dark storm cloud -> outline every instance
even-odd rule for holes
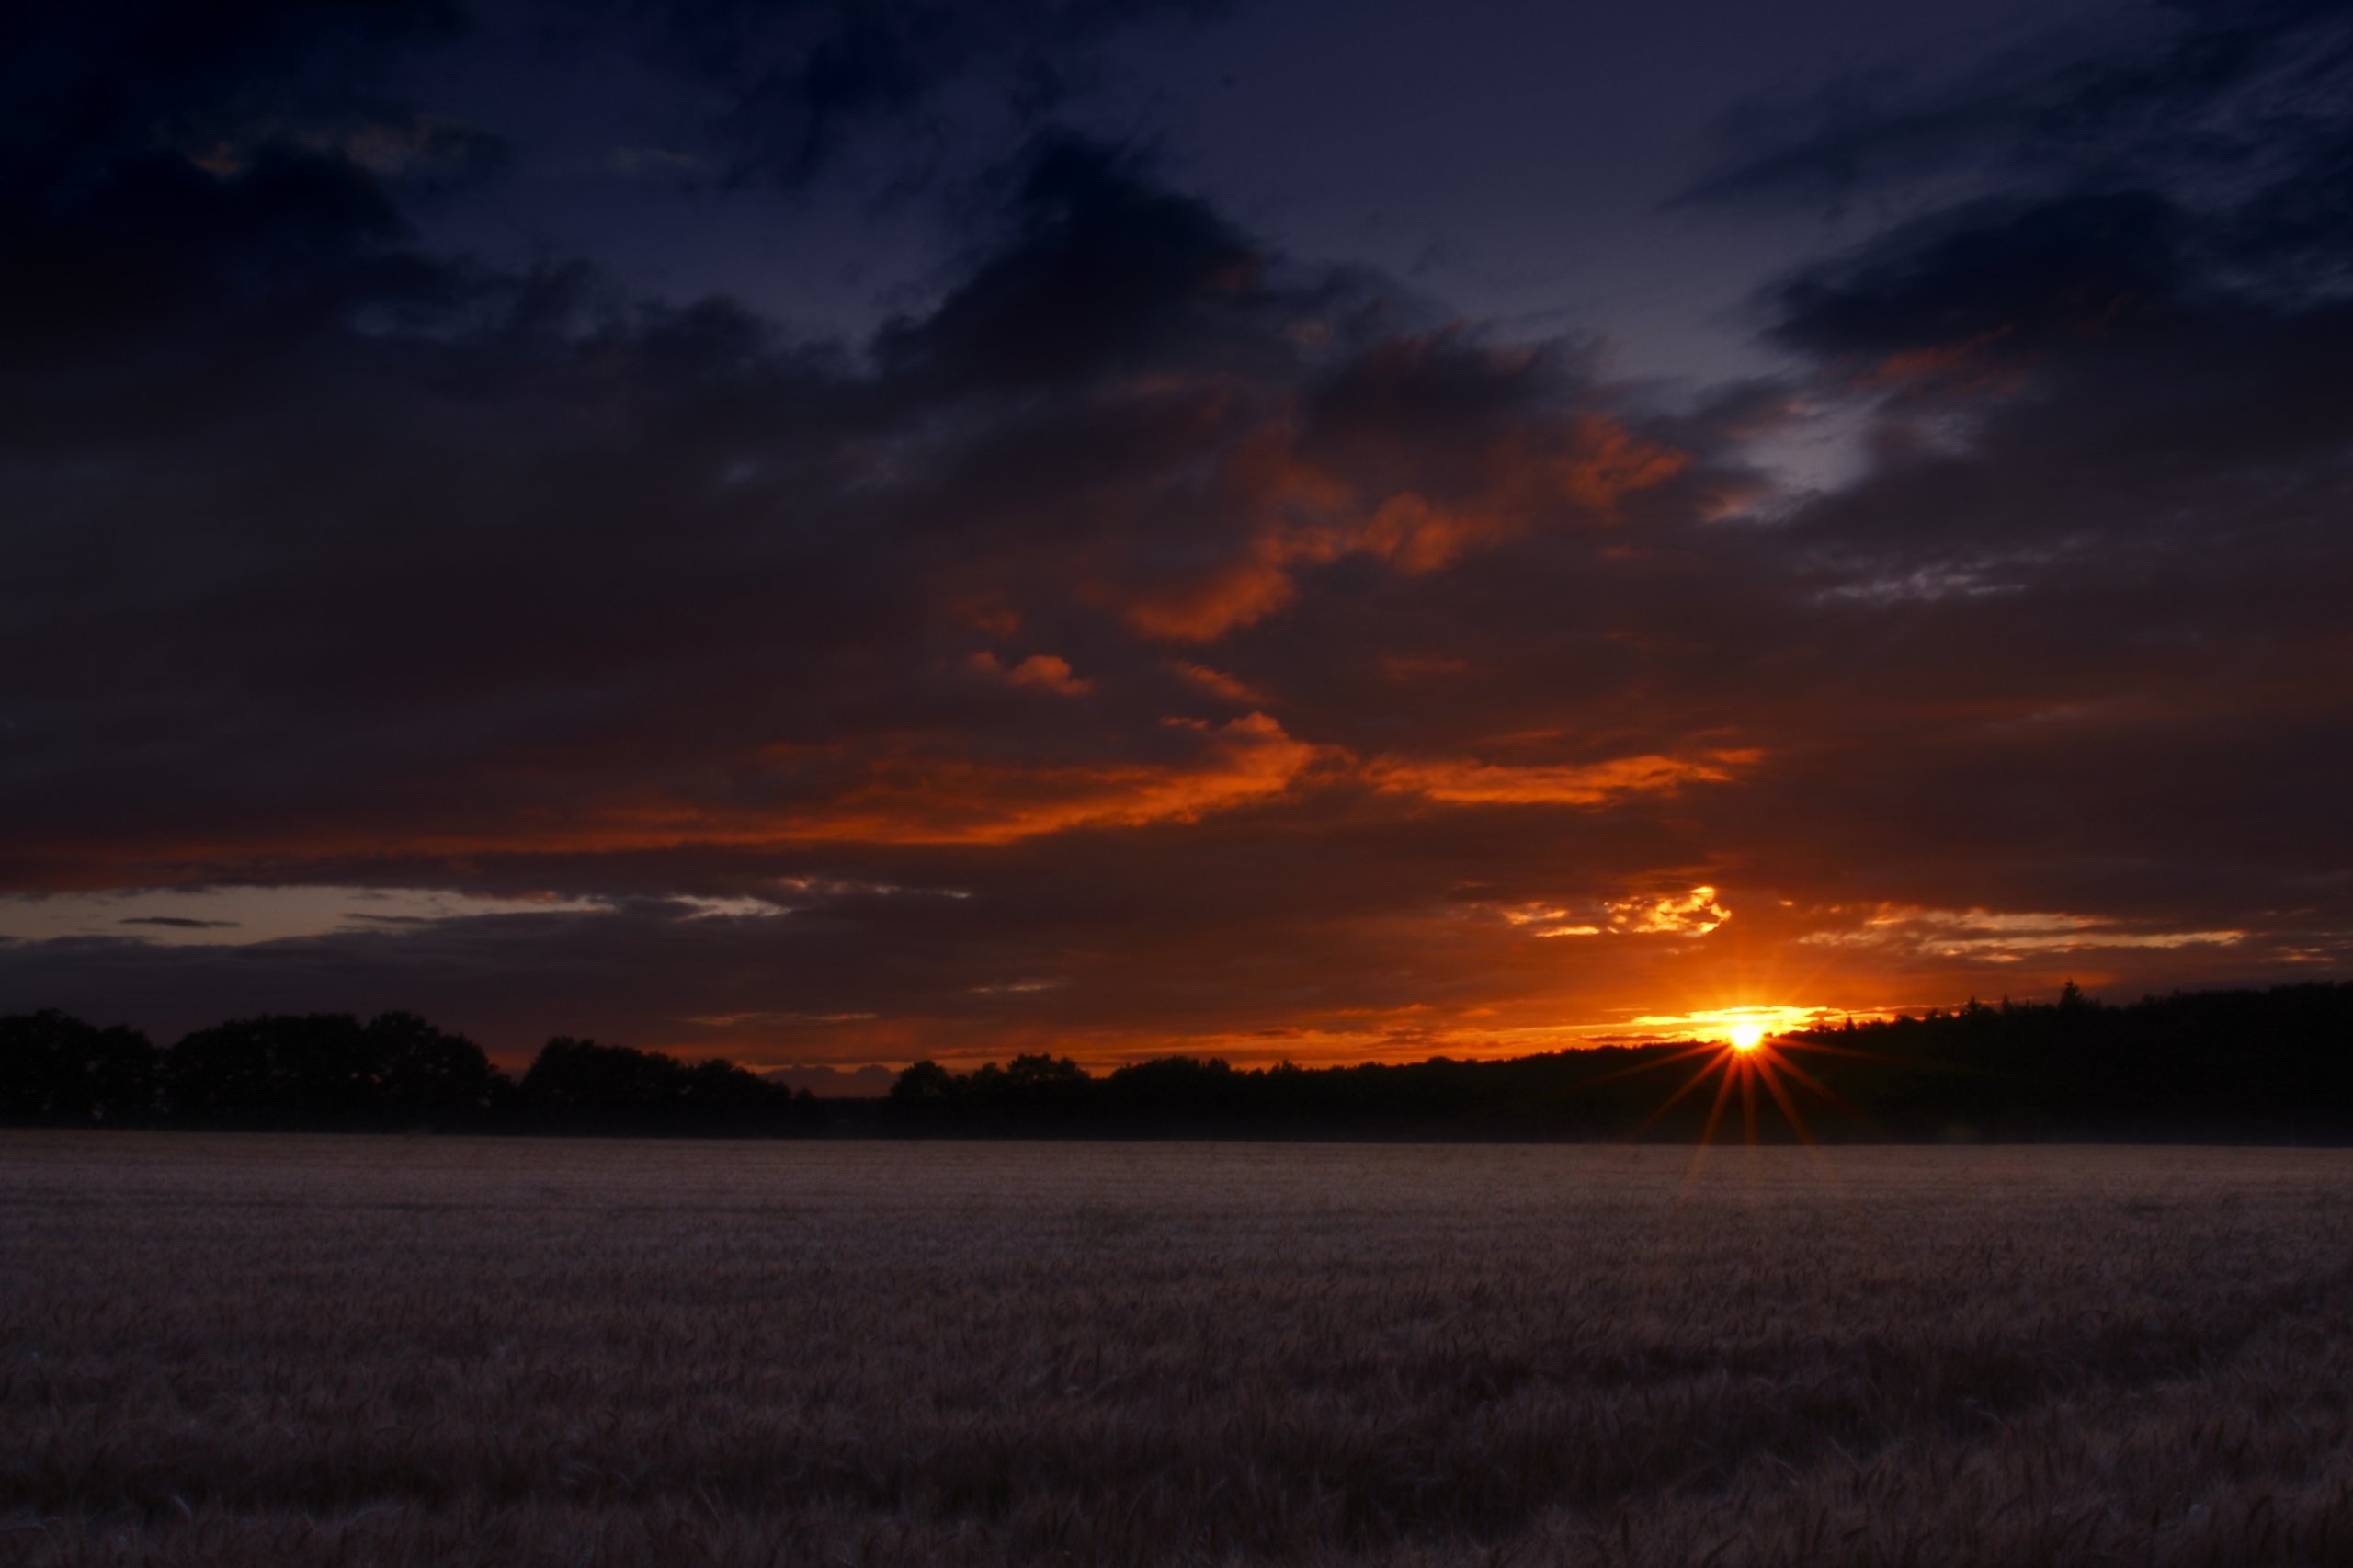
[[[2132,318],[2170,304],[2186,279],[2183,215],[2161,196],[2140,191],[2090,194],[2019,208],[2004,203],[1979,203],[1902,227],[1853,256],[1800,275],[1776,290],[1773,337],[1786,346],[1825,357],[1883,356],[1946,347],[1960,355],[1981,347],[2012,359],[2134,324]]]
[[[1150,182],[1137,159],[1074,137],[1051,137],[1028,157],[1013,192],[1010,242],[989,254],[924,318],[887,324],[877,347],[892,374],[944,390],[1003,391],[1094,381],[1105,375],[1182,368],[1206,370],[1265,346],[1269,320],[1300,305],[1268,296],[1261,275],[1267,259],[1245,234],[1206,205]]]
[[[2347,307],[2332,289],[2326,104],[2299,109],[2293,157],[2222,193],[2165,178],[2027,180],[1927,211],[1764,289],[1756,307],[1790,372],[1668,403],[1608,381],[1591,344],[1505,342],[1364,271],[1287,256],[1131,152],[1049,133],[1013,164],[939,298],[854,348],[798,341],[736,302],[631,299],[584,262],[514,272],[430,252],[411,222],[417,196],[336,105],[239,109],[246,67],[222,65],[80,146],[10,164],[0,479],[12,570],[0,583],[0,879],[25,892],[134,887],[447,889],[573,901],[540,912],[358,918],[317,935],[234,947],[80,937],[0,944],[0,1006],[58,1005],[175,1028],[257,1009],[420,1007],[513,1052],[561,1029],[801,1064],[1044,1047],[1113,1056],[1188,1046],[1273,1055],[1540,1047],[1549,1029],[1767,985],[1863,1006],[2086,980],[2249,979],[2345,960],[2353,854],[2335,796],[2347,764]],[[1819,495],[1777,496],[1750,448],[1828,407],[1866,427],[1862,472]],[[880,86],[842,98],[833,125],[900,101]]]
[[[2194,185],[2236,192],[2346,158],[2343,84],[2353,64],[2353,17],[2339,0],[2254,0],[2247,4],[2187,1],[2117,8],[2035,40],[1949,82],[1932,83],[1884,70],[1832,80],[1800,102],[1756,100],[1735,108],[1720,123],[1721,168],[1677,199],[1687,204],[1799,201],[1840,204],[1945,186],[2014,190],[2072,185]],[[2315,191],[2311,216],[2341,237],[2342,199]]]
[[[448,40],[462,27],[462,7],[443,0],[219,0],[199,7],[160,0],[124,0],[103,7],[40,7],[18,18],[5,65],[6,147],[12,165],[31,164],[67,173],[165,142],[201,154],[281,117],[298,117],[306,129],[347,128],[370,122],[386,106],[377,93],[388,57],[398,51]]]
[[[15,367],[26,492],[58,509],[28,533],[17,628],[28,641],[133,605],[139,619],[18,701],[38,746],[19,778],[38,799],[14,849],[27,876],[74,860],[97,879],[327,859],[468,808],[486,822],[510,808],[616,848],[664,839],[870,836],[990,840],[1075,824],[1183,819],[1283,787],[1313,749],[1227,702],[1165,711],[1178,680],[1135,630],[1191,641],[1271,612],[1306,569],[1352,556],[1427,571],[1477,536],[1518,526],[1480,486],[1599,510],[1663,460],[1600,415],[1578,415],[1557,473],[1446,477],[1408,492],[1415,468],[1460,460],[1425,439],[1370,492],[1295,456],[1290,408],[1357,359],[1418,354],[1413,337],[1368,326],[1366,288],[1328,275],[1279,282],[1234,228],[1095,145],[1052,139],[1024,162],[1011,232],[933,312],[885,333],[876,376],[787,344],[736,307],[615,304],[587,274],[504,276],[415,253],[383,180],[348,153],[267,147],[231,167],[129,146],[93,180],[29,193],[15,294],[52,335],[53,358]],[[1416,393],[1420,415],[1469,391],[1495,431],[1555,435],[1564,392],[1464,345],[1447,347],[1454,381]],[[1155,539],[1118,514],[1206,508],[1199,539]],[[1105,699],[1081,734],[1045,699],[1093,690]],[[506,838],[440,828],[429,854],[472,855]],[[177,777],[168,791],[125,767],[127,743]],[[624,752],[643,777],[620,800],[606,770]],[[98,867],[93,836],[131,862]],[[922,798],[944,767],[953,800]],[[1444,516],[1430,496],[1490,514]]]
[[[944,123],[925,124],[943,96],[976,79],[1032,122],[1063,102],[1074,79],[1086,76],[1093,49],[1120,32],[1164,20],[1198,20],[1228,9],[1225,0],[664,0],[624,6],[676,62],[717,92],[726,105],[711,129],[728,147],[734,177],[802,186],[823,174],[855,139],[881,126],[915,124],[934,142],[949,134]]]

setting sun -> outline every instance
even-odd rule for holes
[[[1766,1028],[1763,1024],[1752,1021],[1734,1024],[1728,1032],[1729,1042],[1735,1051],[1745,1052],[1754,1051],[1762,1044],[1766,1037]]]

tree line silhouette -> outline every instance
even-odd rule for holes
[[[2353,983],[2175,994],[2111,1006],[2089,999],[2070,983],[2056,1001],[1984,1003],[1802,1032],[1769,1042],[1758,1059],[1795,1108],[1805,1132],[1792,1125],[1764,1077],[1735,1073],[1722,1112],[1714,1094],[1728,1051],[1684,1044],[1601,1047],[1504,1060],[1433,1059],[1414,1063],[1239,1069],[1220,1059],[1161,1058],[1090,1077],[1070,1060],[1037,1054],[962,1073],[919,1062],[899,1075],[880,1124],[904,1131],[1251,1136],[1699,1139],[1714,1118],[1719,1138],[1859,1140],[2353,1138]]]
[[[1721,1096],[1722,1052],[1685,1044],[1602,1047],[1511,1059],[1243,1069],[1222,1060],[1167,1056],[1093,1076],[1069,1058],[1036,1053],[961,1073],[928,1061],[906,1068],[882,1100],[822,1102],[726,1060],[695,1061],[568,1037],[550,1040],[518,1079],[499,1071],[474,1043],[411,1014],[261,1016],[196,1030],[163,1051],[129,1028],[100,1028],[53,1011],[0,1018],[0,1123],[43,1125],[759,1135],[1605,1138],[1799,1137],[1771,1087],[1788,1096],[1809,1135],[1826,1139],[2353,1138],[2353,983],[2175,994],[2111,1006],[2084,996],[2071,983],[2055,1002],[1983,1004],[1789,1035],[1759,1053],[1768,1074],[1734,1073]]]
[[[666,1054],[567,1038],[551,1040],[518,1080],[498,1070],[476,1043],[402,1011],[364,1021],[349,1014],[258,1016],[197,1030],[161,1051],[135,1029],[97,1027],[53,1010],[0,1018],[0,1121],[49,1126],[189,1126],[241,1129],[515,1131],[752,1134],[809,1131],[822,1119],[814,1099],[722,1059],[686,1062]]]

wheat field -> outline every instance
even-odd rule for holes
[[[691,1142],[0,1133],[0,1561],[30,1563],[2190,1564],[2353,1562],[2353,1153],[2331,1151],[1720,1149],[1695,1176],[1686,1149],[1159,1143]]]

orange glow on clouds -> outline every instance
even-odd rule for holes
[[[1629,899],[1608,904],[1613,925],[1620,929],[1637,932],[1706,936],[1732,918],[1732,912],[1718,901],[1717,888],[1702,885],[1681,896]]]
[[[1189,756],[1175,761],[1113,760],[1048,765],[984,762],[904,747],[776,746],[756,755],[781,796],[804,784],[808,796],[759,810],[676,797],[584,803],[563,817],[541,809],[469,831],[381,828],[349,836],[306,833],[297,826],[267,837],[120,847],[140,856],[145,886],[219,880],[222,869],[400,854],[431,857],[608,854],[699,846],[750,848],[829,844],[999,846],[1063,832],[1188,823],[1280,800],[1310,781],[1334,786],[1359,780],[1379,792],[1453,807],[1515,805],[1598,808],[1633,795],[1672,793],[1688,784],[1725,782],[1763,754],[1754,750],[1716,751],[1688,758],[1649,755],[1567,766],[1504,766],[1466,759],[1360,759],[1344,748],[1301,740],[1263,711],[1216,723],[1175,716],[1160,721],[1165,731],[1192,734]],[[1729,917],[1710,887],[1685,895],[1631,899],[1606,904],[1610,929],[1702,935]],[[1007,671],[991,660],[992,674],[1068,697],[1073,682],[1064,661],[1034,656]],[[74,857],[88,886],[120,886],[121,877],[90,857]]]
[[[1458,494],[1439,495],[1404,473],[1370,483],[1299,455],[1300,432],[1279,424],[1238,442],[1226,458],[1214,490],[1214,504],[1223,513],[1256,520],[1229,559],[1189,582],[1097,583],[1095,596],[1122,608],[1131,624],[1147,635],[1170,641],[1208,642],[1272,615],[1298,596],[1297,571],[1362,554],[1409,576],[1442,571],[1474,549],[1495,544],[1552,522],[1610,522],[1625,497],[1665,483],[1689,467],[1690,455],[1639,437],[1612,416],[1589,413],[1552,422],[1538,434],[1518,433],[1477,455],[1475,481]],[[1435,344],[1424,339],[1398,352],[1429,351]]]
[[[1074,676],[1072,665],[1063,656],[1035,653],[1007,666],[992,651],[974,653],[969,663],[977,673],[1015,686],[1044,690],[1063,696],[1083,696],[1092,689],[1092,682]]]
[[[1859,926],[1813,931],[1796,939],[1808,946],[1902,951],[1998,963],[2017,963],[2029,957],[2101,949],[2175,949],[2196,947],[2233,947],[2244,940],[2249,933],[2236,928],[2172,930],[2135,928],[2096,915],[2032,911],[1944,910],[1908,905],[1877,904]]]
[[[1677,1013],[1643,1014],[1630,1020],[1631,1030],[1642,1031],[1654,1039],[1725,1040],[1745,1051],[1768,1039],[1843,1021],[1848,1015],[1846,1009],[1779,1004],[1763,1004],[1698,1009]]]
[[[1366,778],[1383,792],[1416,794],[1433,801],[1476,805],[1521,804],[1594,806],[1629,793],[1672,790],[1689,782],[1729,782],[1735,768],[1754,764],[1763,754],[1754,749],[1714,751],[1690,759],[1647,754],[1584,765],[1513,767],[1457,760],[1417,761],[1381,758],[1368,766]]]
[[[1905,350],[1890,355],[1857,376],[1859,385],[1876,390],[1895,390],[1916,396],[1932,394],[1958,398],[1987,394],[2008,395],[2024,388],[2029,371],[2023,364],[2000,362],[1993,350],[2011,335],[2011,327],[2002,326],[1958,342]]]
[[[1199,690],[1237,705],[1262,709],[1271,704],[1266,694],[1232,675],[1202,665],[1182,661],[1167,661],[1166,667]]]
[[[1281,795],[1315,756],[1317,748],[1291,737],[1269,716],[1254,712],[1215,728],[1191,721],[1169,721],[1172,727],[1199,731],[1203,740],[1199,759],[1185,765],[1105,764],[1044,767],[997,767],[963,761],[898,760],[873,767],[863,781],[818,809],[794,814],[768,830],[769,837],[877,843],[1002,844],[1070,829],[1191,821]]]

